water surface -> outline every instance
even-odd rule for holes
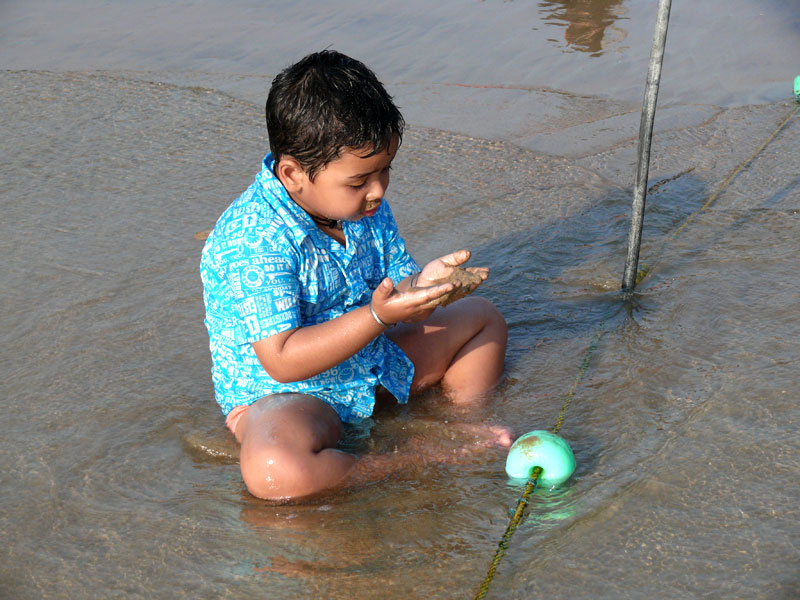
[[[459,12],[448,2],[426,12],[430,34],[415,25],[424,5],[412,3],[387,23],[388,4],[346,3],[335,15],[322,6],[295,9],[308,25],[368,61],[407,104],[410,126],[394,168],[389,198],[414,255],[422,262],[465,244],[493,274],[481,292],[496,302],[510,323],[507,375],[486,418],[525,430],[551,428],[594,336],[604,332],[561,429],[579,460],[576,474],[562,490],[537,494],[494,580],[489,597],[643,598],[648,597],[792,598],[798,595],[798,314],[796,241],[800,235],[800,117],[796,117],[727,185],[709,209],[696,213],[794,110],[778,76],[758,70],[737,51],[722,60],[742,73],[742,82],[726,93],[699,85],[691,99],[675,81],[699,82],[681,40],[712,50],[720,43],[700,9],[675,4],[670,35],[673,84],[660,104],[641,261],[653,269],[639,287],[638,308],[629,315],[618,299],[634,165],[638,94],[625,91],[643,78],[650,33],[647,2],[587,2],[583,15],[569,17],[567,3],[476,3]],[[0,92],[5,115],[1,128],[3,381],[6,415],[1,427],[0,596],[12,598],[237,598],[241,597],[462,598],[475,594],[521,490],[505,479],[503,451],[486,451],[459,465],[427,465],[364,488],[301,505],[277,506],[255,500],[244,491],[236,464],[201,450],[196,440],[217,440],[223,422],[214,403],[198,269],[201,242],[196,238],[253,179],[265,149],[261,96],[272,72],[294,57],[300,44],[276,44],[271,62],[263,63],[265,40],[252,41],[258,19],[278,41],[292,37],[288,9],[272,8],[267,20],[258,4],[199,2],[169,8],[149,3],[3,4]],[[436,393],[375,415],[368,427],[348,431],[347,447],[357,452],[384,452],[422,437],[448,450],[461,442],[441,418],[446,405]],[[740,3],[721,20],[732,30],[747,28],[756,11],[778,27],[753,42],[765,64],[781,65],[779,50],[798,43],[788,2]],[[580,88],[561,64],[587,73],[622,62],[642,74],[590,78],[596,92]],[[227,22],[251,34],[208,49],[214,64],[195,62],[204,39],[223,39]],[[531,43],[558,68],[509,60]],[[492,28],[493,44],[477,46],[460,35]],[[45,19],[72,24],[75,34],[38,27]],[[340,33],[369,30],[383,24],[381,40]],[[584,24],[565,38],[573,23],[599,23],[603,41]],[[672,239],[671,233],[694,214],[691,224]],[[461,50],[446,57],[436,44]]]

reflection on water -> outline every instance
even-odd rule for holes
[[[626,31],[614,25],[615,21],[622,18],[624,13],[623,0],[540,0],[540,8],[545,23],[565,28],[564,39],[570,48],[582,52],[589,53],[593,56],[599,56],[612,44],[620,41],[628,35]]]

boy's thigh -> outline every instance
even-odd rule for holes
[[[283,393],[268,396],[260,399],[249,407],[237,424],[235,434],[240,443],[261,445],[290,446],[305,450],[317,451],[322,448],[335,446],[341,436],[342,425],[337,413],[331,406],[322,400],[311,395],[296,393]]]
[[[306,496],[337,485],[352,467],[355,461],[353,457],[335,449],[341,435],[342,425],[336,411],[322,400],[304,394],[281,394],[263,398],[251,406],[237,425],[236,433],[241,442],[240,467],[245,484],[253,495],[263,498],[275,499]]]
[[[385,335],[400,347],[415,365],[414,385],[417,388],[434,385],[440,381],[462,347],[486,326],[487,322],[497,319],[499,314],[493,304],[484,298],[472,296],[460,300],[448,306],[437,308],[428,319],[419,323],[402,323],[387,331]]]

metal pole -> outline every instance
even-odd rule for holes
[[[638,152],[638,161],[631,215],[626,262],[623,276],[622,290],[627,300],[632,296],[636,283],[648,177],[650,151],[655,110],[665,45],[671,4],[671,0],[659,0],[656,26],[649,64],[640,124]]]

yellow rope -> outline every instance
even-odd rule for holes
[[[637,274],[636,285],[650,273],[653,271],[662,252],[667,243],[674,240],[696,217],[711,207],[737,176],[755,160],[767,146],[783,129],[789,121],[800,109],[799,103],[780,123],[776,129],[753,153],[750,157],[733,169],[719,187],[699,209],[690,214],[684,222],[678,227],[663,241],[659,250],[655,255],[654,262],[650,265],[642,265]]]
[[[498,566],[504,555],[512,537],[522,518],[530,497],[534,492],[539,478],[543,470],[540,466],[535,466],[532,471],[522,495],[518,501],[513,515],[501,539],[486,576],[474,598],[478,600],[485,598]],[[690,215],[683,224],[676,229],[667,239],[662,247],[669,241],[674,240],[696,216],[709,208],[742,170],[748,166],[780,132],[788,122],[800,109],[800,104],[779,124],[779,126],[752,155],[731,172],[718,189],[701,208]],[[552,431],[554,434],[558,434],[562,427],[566,412],[588,368],[592,356],[604,332],[604,328],[607,318],[601,324],[587,350],[577,375],[568,392]],[[650,270],[643,268],[637,274],[636,284],[645,277]]]
[[[535,466],[532,471],[522,495],[518,501],[513,515],[498,545],[497,550],[475,600],[480,600],[484,598],[498,566],[516,529],[520,523],[529,499],[535,490],[539,477],[543,470],[541,466]],[[597,347],[604,331],[601,325],[587,350],[577,375],[570,388],[552,430],[553,434],[558,434],[562,426],[566,412],[573,397],[588,368],[592,355]]]
[[[528,500],[534,491],[539,477],[543,470],[540,466],[536,466],[533,470],[524,490],[522,497],[518,501],[514,514],[503,536],[498,544],[498,548],[484,580],[474,600],[480,600],[484,598],[488,590],[497,568],[501,560],[504,555],[512,536],[522,518],[525,508],[528,504]]]

